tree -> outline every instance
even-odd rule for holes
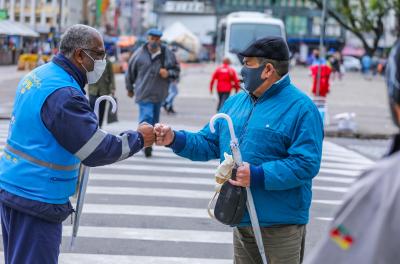
[[[369,55],[373,55],[377,49],[379,41],[384,33],[384,25],[383,18],[388,14],[390,10],[395,10],[397,17],[400,17],[400,0],[328,0],[327,11],[328,16],[334,19],[342,26],[354,34],[362,43],[365,50]],[[319,9],[323,9],[323,0],[308,0],[315,4]],[[373,38],[372,44],[367,41],[367,36],[372,36]]]

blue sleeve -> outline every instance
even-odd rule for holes
[[[288,150],[288,157],[283,159],[263,163],[262,166],[264,173],[264,184],[266,190],[284,190],[294,188],[312,180],[312,178],[316,176],[320,167],[322,153],[323,131],[322,119],[316,107],[312,106],[313,107],[305,107],[302,109],[309,108],[299,115],[298,120],[294,120],[296,123],[291,139],[291,144]]]
[[[264,173],[262,166],[258,166],[252,165],[250,163],[250,185],[253,186],[258,186],[264,183],[265,178]]]
[[[48,97],[42,107],[41,112],[41,117],[43,122],[46,127],[52,134],[59,144],[72,154],[77,153],[92,137],[98,130],[98,124],[96,116],[92,110],[86,97],[73,87],[66,87],[57,90]],[[123,153],[123,142],[121,138],[107,133],[104,138],[94,151],[82,161],[83,164],[91,167],[105,165],[118,161],[121,157],[121,153]],[[135,131],[127,131],[120,134],[120,136],[127,135],[130,150],[128,157],[142,149],[144,143],[142,135]]]
[[[206,161],[219,158],[219,147],[218,130],[214,135],[210,130],[208,125],[203,128],[203,129],[196,133],[185,131],[175,131],[175,136],[174,140],[170,146],[177,155],[187,158],[194,161]]]

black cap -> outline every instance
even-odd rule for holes
[[[289,61],[289,50],[286,41],[282,37],[272,36],[268,37],[262,38],[257,40],[251,44],[244,50],[239,53],[240,56],[247,57],[261,57],[274,60],[281,61]]]

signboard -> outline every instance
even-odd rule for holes
[[[165,12],[180,13],[202,13],[205,11],[205,7],[204,2],[183,1],[182,1],[167,1],[165,5],[165,9],[164,10]]]
[[[8,18],[8,14],[7,9],[0,9],[0,21],[5,20]]]

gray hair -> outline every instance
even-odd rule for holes
[[[277,74],[281,77],[287,74],[289,70],[289,61],[281,61],[269,59],[261,57],[259,57],[257,58],[260,65],[265,65],[269,63],[272,64],[275,69]]]
[[[86,25],[81,24],[77,24],[68,28],[64,33],[61,38],[60,45],[60,53],[69,58],[71,57],[74,51],[78,48],[89,48],[96,44],[94,38],[96,35],[101,37],[100,33],[96,29]]]

